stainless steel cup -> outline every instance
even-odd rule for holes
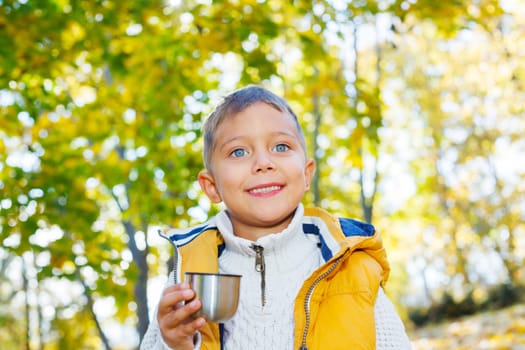
[[[196,293],[196,298],[200,299],[202,304],[202,308],[194,314],[195,317],[202,316],[208,321],[221,323],[229,319],[235,314],[238,306],[241,275],[187,272],[185,272],[185,279]]]

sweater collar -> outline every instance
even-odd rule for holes
[[[285,242],[293,236],[292,232],[302,232],[311,240],[318,243],[320,246],[323,258],[326,262],[330,259],[345,247],[354,247],[359,245],[362,241],[375,236],[374,226],[351,219],[339,219],[333,216],[321,208],[304,208],[300,203],[289,226],[280,233],[272,234],[262,237],[256,243],[267,245],[269,249]],[[165,234],[179,247],[183,246],[189,243],[202,233],[209,230],[218,230],[224,238],[224,241],[230,239],[231,244],[235,244],[233,238],[237,238],[240,243],[243,239],[233,235],[231,223],[227,214],[223,211],[204,224],[195,227],[183,229],[171,229]],[[245,242],[241,243],[249,247],[254,242],[244,239]],[[218,251],[222,251],[221,246]],[[302,225],[302,229],[298,228]]]
[[[263,246],[265,253],[269,253],[277,251],[283,247],[289,246],[289,244],[297,239],[304,239],[301,234],[302,232],[302,225],[304,214],[304,208],[301,203],[295,211],[294,215],[289,225],[283,231],[269,234],[259,238],[255,242],[238,236],[234,234],[230,218],[225,210],[221,211],[214,219],[215,225],[222,236],[227,249],[239,252],[240,253],[250,255],[255,255],[254,249],[250,248],[253,245]]]

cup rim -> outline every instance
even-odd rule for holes
[[[193,275],[212,276],[216,276],[233,277],[242,277],[242,275],[232,274],[215,273],[197,272],[185,272],[185,275],[189,275],[189,274]]]

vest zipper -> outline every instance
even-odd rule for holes
[[[305,325],[303,333],[302,342],[298,350],[308,350],[308,347],[306,345],[306,339],[310,324],[310,303],[313,292],[319,283],[333,271],[340,263],[344,255],[344,254],[336,259],[329,268],[329,269],[316,278],[309,288],[306,295],[303,306],[305,314]]]
[[[261,304],[263,308],[265,305],[266,300],[265,293],[265,264],[264,257],[263,253],[264,247],[257,245],[253,244],[249,247],[254,250],[256,254],[255,261],[255,270],[261,274]]]

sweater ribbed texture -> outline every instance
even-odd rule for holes
[[[304,281],[321,263],[321,256],[315,242],[308,239],[302,232],[303,207],[299,207],[289,227],[280,233],[267,235],[254,242],[233,235],[230,221],[224,212],[218,215],[216,222],[219,230],[223,235],[226,247],[219,259],[219,268],[222,273],[242,274],[239,306],[235,316],[224,324],[225,330],[225,349],[248,349],[252,350],[275,349],[293,349],[293,309],[294,301],[299,290]],[[255,270],[255,251],[250,247],[253,243],[262,247],[266,267],[265,280],[265,306],[262,305],[261,292],[261,274]]]
[[[225,323],[225,350],[293,350],[293,306],[296,295],[304,281],[323,262],[316,242],[303,234],[302,225],[304,210],[300,204],[290,225],[282,232],[265,236],[254,242],[235,236],[228,215],[223,211],[216,216],[216,224],[225,241],[225,249],[219,258],[219,272],[242,275],[239,307],[234,317]],[[374,308],[376,339],[376,350],[403,350],[412,349],[403,324],[393,306],[381,287],[378,292]],[[153,350],[168,349],[161,336],[155,313],[141,345],[141,350]],[[261,274],[255,270],[255,251],[249,247],[253,244],[262,245],[266,266],[266,303],[264,308],[261,304]],[[170,276],[169,285],[174,280]],[[195,350],[200,350],[198,343]]]

